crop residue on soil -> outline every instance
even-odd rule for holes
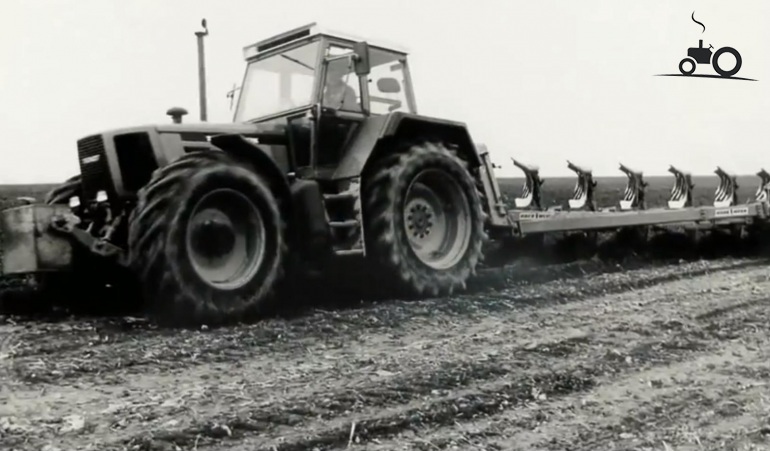
[[[765,260],[728,258],[709,262],[700,261],[621,268],[610,265],[575,263],[541,269],[510,268],[482,275],[468,293],[440,299],[370,303],[316,311],[290,319],[276,318],[250,325],[198,331],[161,331],[142,320],[126,318],[77,318],[46,322],[4,317],[0,326],[0,374],[4,381],[0,409],[0,440],[7,449],[173,450],[178,449],[285,450],[338,449],[373,450],[498,449],[594,450],[599,449],[766,449],[769,445],[770,393],[765,386],[768,375],[770,284]]]

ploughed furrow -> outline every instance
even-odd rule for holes
[[[470,315],[456,313],[453,309],[436,312],[433,316],[405,316],[397,329],[364,330],[356,339],[337,347],[327,347],[325,336],[299,355],[261,353],[257,350],[234,365],[189,367],[169,374],[126,377],[126,397],[114,392],[121,408],[99,410],[90,437],[99,449],[152,449],[235,446],[245,449],[309,449],[346,445],[351,423],[356,422],[359,441],[387,440],[413,429],[451,426],[459,414],[467,422],[478,416],[520,407],[544,395],[548,399],[590,389],[604,376],[684,359],[691,353],[708,350],[708,341],[716,339],[706,323],[692,323],[692,318],[728,304],[750,302],[761,307],[770,282],[761,281],[765,268],[741,268],[676,280],[641,289],[581,298],[577,289],[574,301],[518,308],[471,311]],[[112,387],[102,386],[105,398]]]
[[[340,448],[385,450],[476,449],[550,449],[554,450],[637,449],[665,449],[664,442],[676,449],[724,449],[729,443],[735,450],[738,444],[770,444],[768,422],[770,411],[767,402],[770,392],[763,377],[768,375],[766,343],[770,326],[770,299],[764,298],[759,302],[746,302],[723,317],[712,316],[698,327],[687,327],[667,337],[651,339],[625,349],[616,347],[589,369],[580,364],[559,373],[564,380],[594,376],[570,390],[559,390],[548,384],[520,385],[531,390],[512,403],[508,385],[479,391],[475,397],[457,393],[448,409],[445,403],[428,402],[418,411],[410,411],[399,417],[359,420],[350,439],[350,429],[327,430],[322,438],[305,439],[275,447],[279,449],[301,449],[305,444],[326,449]],[[369,427],[374,422],[402,425],[402,429]],[[233,448],[245,449],[240,443]]]
[[[504,314],[524,308],[539,309],[551,304],[578,302],[595,295],[636,290],[673,280],[725,270],[744,268],[767,264],[764,259],[728,259],[715,262],[699,262],[645,268],[623,272],[617,266],[567,265],[567,272],[587,275],[560,281],[552,268],[549,276],[539,275],[536,269],[523,268],[522,273],[533,275],[534,283],[506,270],[497,277],[509,279],[509,287],[500,290],[418,301],[391,301],[329,311],[319,311],[289,320],[273,319],[250,325],[206,331],[165,331],[149,328],[145,322],[110,320],[43,325],[43,331],[28,324],[2,326],[12,350],[11,365],[18,381],[27,384],[68,384],[83,380],[97,380],[101,383],[124,383],[127,376],[149,372],[172,372],[192,366],[234,363],[265,353],[280,353],[278,360],[267,359],[260,371],[276,371],[275,365],[294,365],[295,361],[289,357],[318,347],[319,339],[326,349],[345,348],[371,333],[394,335],[410,332],[410,327],[445,315],[450,321]]]
[[[381,437],[375,442],[362,442],[360,449],[390,450],[411,449],[540,449],[545,450],[652,449],[766,449],[770,444],[770,437],[767,377],[770,373],[770,367],[767,363],[770,325],[770,298],[759,298],[735,304],[731,309],[713,309],[711,315],[694,314],[668,337],[648,339],[626,349],[615,348],[604,359],[609,362],[589,389],[558,396],[539,390],[517,409],[503,409],[495,415],[480,414],[471,421],[436,425],[412,425],[406,433]]]
[[[553,437],[563,437],[565,433],[557,428],[551,429],[545,441],[522,446],[523,440],[516,436],[515,431],[531,429],[546,417],[542,410],[534,415],[505,423],[496,429],[487,429],[477,435],[483,439],[475,444],[468,435],[458,438],[458,433],[491,421],[502,422],[495,418],[496,414],[522,409],[567,397],[590,396],[615,379],[638,379],[640,370],[665,372],[670,364],[683,365],[684,361],[697,365],[699,357],[706,353],[725,353],[724,335],[736,334],[759,321],[742,314],[733,318],[705,323],[700,327],[687,328],[669,336],[663,335],[629,346],[614,346],[612,351],[583,360],[580,354],[571,355],[568,363],[557,364],[552,370],[533,377],[513,376],[512,380],[479,386],[472,390],[456,391],[446,399],[426,402],[419,407],[357,419],[350,415],[349,423],[325,430],[312,439],[301,438],[295,442],[263,445],[260,449],[296,450],[308,446],[328,449],[347,446],[350,441],[350,425],[356,422],[352,441],[362,444],[362,448],[398,449],[411,438],[412,449],[440,449],[465,446],[472,445],[470,449],[510,449],[511,443],[517,443],[517,449],[540,449],[555,444],[554,449],[575,449],[574,444],[579,437],[568,437],[553,444]],[[581,450],[613,448],[618,428],[610,427],[610,434],[588,442]],[[760,328],[749,328],[748,338],[764,337],[770,328],[765,314]],[[770,300],[765,298],[762,303],[746,303],[750,315],[767,310]],[[428,439],[431,430],[437,427],[444,428],[433,440]],[[449,431],[454,431],[454,439],[445,437]],[[500,441],[488,440],[496,435],[501,437]],[[700,360],[714,359],[710,354]],[[651,385],[661,383],[656,378]],[[621,445],[619,449],[631,449]],[[242,443],[235,447],[241,449]],[[513,439],[505,435],[506,431]]]

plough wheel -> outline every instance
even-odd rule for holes
[[[156,171],[148,184],[139,191],[137,205],[132,214],[129,227],[129,264],[142,286],[146,310],[160,324],[170,326],[218,325],[238,320],[247,315],[264,313],[273,299],[273,291],[283,273],[286,256],[285,226],[282,220],[277,201],[264,181],[255,172],[218,151],[188,153],[174,162]]]
[[[451,293],[457,289],[465,289],[467,281],[475,272],[482,255],[482,247],[486,238],[481,196],[465,162],[446,146],[434,141],[398,145],[394,152],[375,162],[375,166],[365,181],[363,194],[367,244],[377,263],[379,269],[397,285],[408,293],[419,295],[435,295]]]

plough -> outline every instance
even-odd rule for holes
[[[512,158],[514,165],[524,173],[524,184],[519,197],[514,198],[514,207],[507,214],[512,233],[517,236],[544,233],[598,231],[634,227],[684,227],[688,229],[717,228],[733,228],[737,225],[749,225],[767,220],[770,206],[770,173],[762,169],[757,175],[761,179],[753,199],[743,204],[739,203],[737,177],[719,166],[714,172],[719,178],[712,205],[693,206],[693,184],[691,174],[671,165],[668,170],[674,177],[674,183],[665,207],[648,208],[645,197],[645,191],[648,185],[641,172],[620,163],[620,170],[627,176],[627,182],[621,198],[616,206],[602,208],[596,205],[594,194],[597,183],[593,178],[591,169],[579,166],[568,160],[566,166],[576,174],[577,180],[566,210],[559,206],[544,208],[542,204],[541,188],[544,182],[537,167]]]

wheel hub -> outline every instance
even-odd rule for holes
[[[231,189],[217,189],[203,196],[194,207],[188,224],[187,235],[187,252],[192,266],[200,278],[211,286],[222,289],[234,289],[242,286],[250,281],[258,271],[266,250],[266,230],[259,209],[251,200],[238,191]]]
[[[434,213],[431,208],[431,206],[424,202],[420,201],[415,201],[409,209],[407,217],[408,227],[413,237],[418,238],[424,238],[430,234],[432,225],[433,225]]]
[[[232,252],[236,240],[236,236],[231,223],[227,218],[215,217],[203,219],[194,229],[192,238],[193,244],[202,256],[208,259],[218,259]]]
[[[470,244],[471,239],[470,208],[469,201],[459,184],[450,174],[438,169],[426,169],[415,177],[407,191],[403,214],[404,226],[408,240],[413,252],[422,263],[434,269],[442,270],[452,267],[462,260]]]

